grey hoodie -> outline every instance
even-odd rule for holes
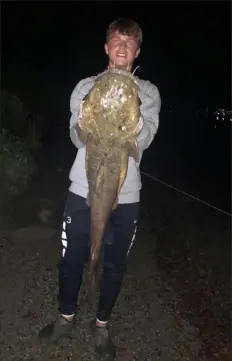
[[[131,156],[129,159],[127,176],[120,193],[118,202],[119,204],[140,202],[140,190],[142,186],[139,168],[143,153],[143,151],[149,147],[158,129],[159,123],[159,115],[161,104],[160,94],[157,87],[150,82],[137,78],[140,89],[139,95],[141,100],[141,112],[144,122],[142,130],[137,138],[137,143],[139,151],[140,159],[138,164]],[[93,86],[96,76],[83,79],[79,82],[74,89],[71,95],[70,104],[70,108],[72,115],[70,121],[70,136],[73,143],[78,149],[77,154],[69,175],[71,183],[69,190],[72,192],[85,198],[87,197],[88,189],[88,184],[85,167],[85,145],[81,142],[75,129],[77,122],[81,102]]]

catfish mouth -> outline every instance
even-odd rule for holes
[[[114,73],[119,75],[123,75],[132,79],[137,88],[139,87],[138,84],[138,82],[134,74],[124,68],[125,67],[115,66],[117,67],[107,69],[106,71],[98,75],[96,80],[98,80],[106,73]]]

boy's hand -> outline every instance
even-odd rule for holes
[[[129,144],[128,153],[129,157],[135,158],[134,159],[138,164],[140,157],[139,150],[137,142],[136,143],[136,140],[134,144]]]
[[[144,121],[143,122],[143,118],[141,115],[140,118],[135,130],[135,134],[138,135],[139,135],[139,134],[141,131],[143,127]]]

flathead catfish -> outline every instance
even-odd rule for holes
[[[89,291],[94,291],[100,270],[100,258],[103,238],[110,214],[117,206],[118,196],[124,183],[127,173],[129,156],[132,155],[138,161],[138,156],[136,143],[137,129],[141,115],[140,110],[140,100],[138,95],[139,89],[136,79],[131,73],[120,69],[114,68],[106,71],[97,77],[93,87],[83,102],[82,113],[81,128],[86,136],[86,171],[89,187],[89,191],[87,199],[87,203],[90,207],[90,216],[91,220],[90,233],[90,243],[91,245],[90,256]]]

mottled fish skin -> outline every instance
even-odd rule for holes
[[[136,134],[135,130],[140,118],[140,101],[138,95],[138,86],[133,75],[131,73],[117,69],[110,69],[99,76],[96,80],[94,86],[84,101],[82,112],[82,129],[85,133],[87,137],[86,146],[86,172],[89,185],[89,191],[87,203],[90,207],[91,220],[90,237],[91,248],[90,253],[89,287],[88,292],[91,300],[96,287],[96,283],[99,276],[102,244],[102,241],[109,218],[110,214],[117,206],[118,196],[125,180],[127,173],[129,156],[129,152],[135,147]]]

